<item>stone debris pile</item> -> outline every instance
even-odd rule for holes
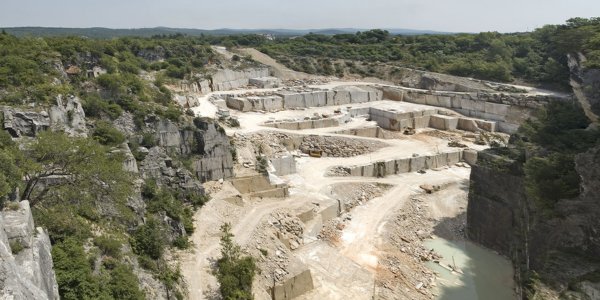
[[[299,218],[292,215],[288,213],[281,212],[273,213],[273,219],[269,221],[271,224],[280,230],[280,238],[286,247],[289,242],[289,247],[292,251],[296,249],[303,244],[303,235],[305,230],[304,225]]]
[[[357,206],[362,205],[368,201],[372,200],[374,198],[382,196],[383,192],[381,187],[377,184],[361,184],[358,189],[353,190],[353,195],[345,200],[344,204],[347,211],[349,211],[353,208]]]
[[[288,86],[296,86],[317,85],[324,85],[329,83],[332,81],[339,80],[339,78],[334,77],[330,77],[328,78],[313,78],[301,80],[302,79],[297,79],[285,80],[283,81],[283,85]]]
[[[300,150],[304,153],[310,154],[315,153],[322,155],[320,156],[339,157],[351,157],[373,152],[387,146],[385,143],[367,140],[354,139],[338,137],[324,136],[307,136],[300,146]]]
[[[297,137],[284,133],[267,131],[268,132],[248,133],[235,133],[233,139],[236,146],[243,147],[249,142],[255,144],[258,148],[262,147],[262,151],[270,158],[278,158],[289,155],[286,145],[287,141]]]
[[[325,176],[338,177],[344,177],[349,176],[351,175],[348,168],[341,166],[335,166],[331,168],[328,171]]]

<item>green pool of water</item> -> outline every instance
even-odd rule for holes
[[[425,265],[430,269],[439,272],[441,280],[436,281],[437,287],[431,290],[440,296],[436,299],[449,300],[513,300],[517,298],[514,292],[513,273],[512,265],[508,259],[468,242],[452,241],[439,238],[425,241],[424,245],[445,257],[440,261],[446,264],[454,264],[465,274],[455,274],[436,263],[429,262]]]

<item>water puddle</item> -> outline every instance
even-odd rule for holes
[[[430,249],[432,248],[445,258],[440,261],[446,265],[456,266],[463,274],[451,271],[433,262],[427,262],[426,267],[440,273],[439,278],[436,282],[437,286],[431,291],[440,296],[436,299],[447,300],[504,300],[517,299],[514,289],[512,265],[508,259],[468,242],[451,241],[440,238],[424,241],[425,246]]]

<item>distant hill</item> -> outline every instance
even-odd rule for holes
[[[5,29],[9,34],[20,37],[24,37],[28,35],[35,37],[60,36],[75,35],[95,39],[108,39],[116,37],[137,36],[150,37],[154,35],[169,35],[178,33],[195,36],[202,34],[208,35],[221,36],[235,34],[273,34],[278,37],[288,37],[305,35],[311,32],[321,34],[329,35],[345,33],[355,33],[358,31],[366,31],[371,29],[345,28],[317,29],[303,30],[279,29],[230,29],[226,28],[211,30],[160,27],[150,28],[128,29],[114,29],[98,27],[90,28],[65,28],[43,27],[14,27]],[[449,34],[453,34],[453,32],[441,32],[425,30],[401,29],[396,29],[382,28],[389,31],[391,35]]]

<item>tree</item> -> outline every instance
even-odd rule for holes
[[[223,297],[228,300],[236,300],[253,299],[251,292],[253,279],[256,271],[255,259],[249,256],[242,257],[243,251],[239,245],[232,240],[234,236],[231,232],[231,224],[225,223],[220,227],[223,234],[220,243],[222,248],[221,251],[222,256],[218,261],[218,272],[215,274],[220,284],[220,290]]]
[[[5,29],[2,29],[2,35],[7,35],[7,31],[6,33]]]
[[[92,268],[83,248],[75,239],[70,239],[52,246],[52,257],[56,274],[56,278],[59,288],[59,293],[62,299],[68,300],[91,299],[97,299],[99,294],[99,285],[98,278],[92,274]]]
[[[2,201],[5,196],[13,192],[20,184],[22,175],[22,170],[17,166],[22,159],[21,153],[17,147],[16,143],[13,142],[10,136],[7,132],[0,130],[0,201]]]
[[[135,232],[132,242],[132,247],[137,255],[146,255],[155,260],[160,258],[164,249],[164,238],[163,234],[161,230],[161,225],[159,221],[154,218],[149,218],[146,224],[138,227]]]
[[[23,147],[29,150],[20,165],[26,185],[21,198],[29,200],[32,207],[50,199],[60,202],[75,204],[80,206],[93,205],[97,207],[100,201],[104,201],[114,208],[124,208],[124,203],[132,191],[131,180],[131,174],[123,169],[123,164],[125,157],[122,152],[116,152],[90,138],[70,137],[61,132],[46,131],[39,134],[38,138],[24,143]],[[37,189],[38,185],[44,188]]]

